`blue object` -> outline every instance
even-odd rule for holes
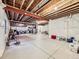
[[[76,39],[73,37],[71,37],[67,39],[67,42],[72,43],[74,43],[72,42]]]
[[[76,38],[73,37],[69,38],[74,40]]]

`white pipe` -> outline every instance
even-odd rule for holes
[[[33,4],[34,0],[31,0],[31,1],[27,8],[26,7],[26,12],[32,4]]]

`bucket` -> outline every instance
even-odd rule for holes
[[[55,39],[54,40],[56,39],[56,35],[51,35],[51,39]]]

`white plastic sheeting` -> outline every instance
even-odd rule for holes
[[[5,44],[7,43],[5,43],[8,36],[10,26],[6,15],[4,10],[2,9],[6,6],[2,3],[0,3],[0,57],[1,57],[5,49]]]

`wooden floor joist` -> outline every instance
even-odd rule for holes
[[[45,16],[44,17],[44,18],[48,19],[52,18],[51,19],[61,18],[60,17],[66,16],[70,14],[74,14],[79,13],[79,2],[78,2],[76,3],[75,3],[64,8],[56,11],[56,12],[49,14]]]
[[[32,17],[38,20],[43,20],[45,19],[41,17],[32,13],[24,11],[25,10],[21,10],[10,6],[8,6],[3,9],[13,12],[18,13],[23,15]]]

